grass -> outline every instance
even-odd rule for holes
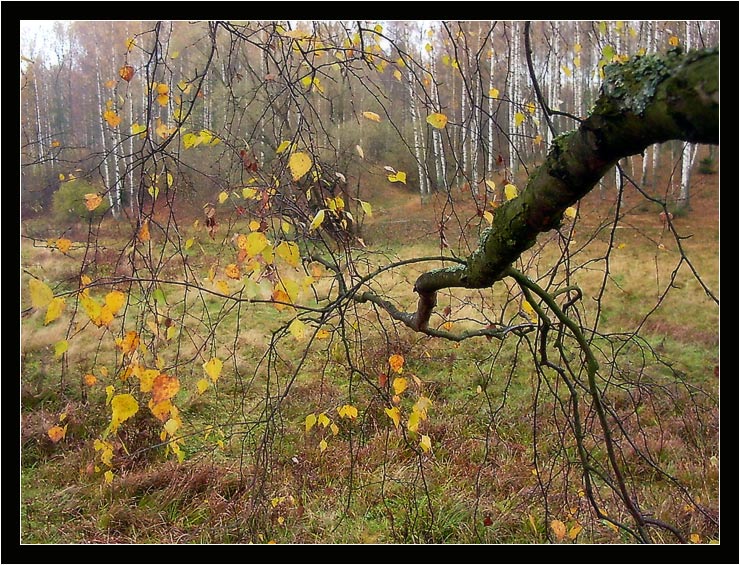
[[[554,540],[550,522],[559,518],[570,532],[579,524],[583,530],[560,543],[616,543],[631,541],[598,520],[584,498],[577,454],[564,411],[565,388],[553,373],[536,373],[531,360],[534,334],[500,341],[481,339],[452,344],[418,335],[364,304],[323,324],[334,332],[305,351],[309,338],[296,339],[286,328],[297,312],[264,304],[227,302],[215,295],[168,286],[165,301],[154,302],[150,290],[135,288],[129,295],[128,309],[108,328],[97,328],[75,309],[72,295],[60,320],[48,325],[22,294],[22,538],[25,543],[345,543],[540,543]],[[581,204],[580,218],[571,246],[574,283],[584,290],[578,313],[588,328],[596,317],[595,297],[604,288],[598,333],[624,335],[640,325],[641,342],[593,337],[609,406],[638,441],[632,450],[625,442],[619,452],[644,506],[704,542],[717,538],[718,463],[717,426],[718,309],[699,285],[651,208],[636,203],[611,242],[606,229],[593,236],[609,209],[595,194]],[[182,424],[184,461],[179,464],[158,438],[163,425],[146,410],[147,394],[140,395],[140,412],[113,436],[115,478],[110,486],[103,479],[104,466],[92,446],[111,420],[104,386],[138,394],[135,377],[122,378],[133,359],[116,351],[115,340],[133,327],[139,329],[143,345],[137,353],[141,367],[162,367],[179,379],[182,388],[175,398]],[[418,199],[393,188],[365,226],[364,240],[372,247],[397,258],[439,255],[434,216],[445,204],[437,201],[422,207]],[[502,322],[521,321],[519,291],[506,283],[489,290],[441,293],[433,323],[460,331],[487,319]],[[676,220],[687,255],[710,289],[718,289],[718,231],[709,203],[705,208]],[[58,293],[76,290],[84,249],[76,243],[68,257],[25,239],[22,246],[23,284],[30,274],[42,278]],[[225,265],[233,261],[233,249],[187,229],[199,244],[187,259],[202,286],[214,289]],[[397,400],[405,419],[422,394],[433,402],[417,433],[394,427],[385,410],[392,401],[380,395],[382,374],[407,378],[408,387]],[[372,284],[408,311],[416,307],[412,285],[419,273],[437,264],[416,264],[379,275]],[[558,243],[543,236],[540,247],[522,257],[528,276],[541,281],[560,255]],[[112,275],[124,234],[117,226],[102,225],[99,242],[107,263],[88,267],[100,275]],[[211,356],[224,360],[223,374],[200,395],[196,387]],[[594,487],[603,509],[618,520],[628,518],[610,490],[600,483]],[[449,228],[448,241],[477,241],[477,229]],[[65,439],[54,444],[45,432],[63,421],[68,425]],[[392,353],[405,356],[404,374],[393,375],[387,363]],[[347,403],[359,408],[357,420],[340,417],[336,410]],[[63,359],[54,358],[52,345],[63,338],[71,344]],[[657,465],[683,482],[692,498],[677,496],[674,482]],[[305,417],[311,413],[330,419],[306,432]],[[604,452],[596,433],[585,438],[595,457]],[[432,438],[430,454],[418,447],[421,433]],[[176,275],[177,261],[170,259],[160,277]],[[42,235],[43,224],[28,222],[23,231]],[[320,297],[331,291],[329,276],[317,284]],[[99,382],[87,387],[81,377],[91,371]],[[594,414],[582,400],[583,421],[593,421]],[[611,243],[609,277],[604,276],[604,259]],[[384,257],[368,254],[370,263],[385,264]],[[108,288],[91,291],[101,303]],[[460,217],[474,212],[460,202]],[[216,276],[204,282],[214,264]],[[662,532],[657,541],[674,541]]]

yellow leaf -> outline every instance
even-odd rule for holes
[[[328,445],[326,441],[322,439],[320,443],[319,442],[319,447],[321,452],[325,451],[327,449]]]
[[[402,373],[405,360],[403,356],[399,354],[393,354],[389,359],[389,364],[392,370],[398,373]]]
[[[138,238],[141,242],[145,242],[150,241],[151,238],[149,228],[149,220],[145,220],[141,225],[138,234]]]
[[[63,426],[65,427],[55,426],[52,427],[46,432],[53,443],[57,443],[66,436],[67,425]]]
[[[45,316],[44,325],[47,325],[55,320],[59,318],[65,307],[65,299],[61,297],[55,297],[49,304]]]
[[[514,117],[515,119],[515,126],[518,127],[524,122],[526,118],[524,114],[520,112],[516,112]]]
[[[309,231],[312,231],[320,227],[324,220],[325,211],[326,210],[322,209],[317,212],[309,227]]]
[[[178,429],[180,428],[181,422],[177,419],[171,418],[165,423],[164,428],[165,430],[170,437],[173,437]]]
[[[237,265],[232,263],[227,265],[225,269],[225,273],[227,277],[236,280],[240,280],[241,276],[239,269]]]
[[[356,145],[355,148],[356,151],[360,157],[360,158],[364,159],[364,152],[361,146],[360,145]]]
[[[132,135],[140,135],[145,133],[147,129],[145,125],[141,125],[137,123],[139,122],[134,122],[131,127],[131,131]]]
[[[318,329],[317,336],[316,334],[317,339],[328,339],[330,335],[330,332],[324,329],[320,329],[319,331]]]
[[[229,294],[229,289],[228,284],[226,281],[222,280],[218,280],[215,284],[220,293],[225,295]]]
[[[412,408],[413,412],[418,413],[421,419],[426,420],[428,408],[431,407],[432,403],[431,399],[423,396],[420,396],[417,401]]]
[[[442,129],[447,125],[448,119],[446,115],[441,113],[434,113],[427,116],[426,121],[433,127],[437,129]]]
[[[562,541],[566,534],[566,526],[562,521],[558,520],[552,520],[550,524],[552,530],[555,536],[558,541]]]
[[[695,533],[692,533],[689,537],[690,542],[693,544],[697,544],[701,543],[701,539],[699,535]]]
[[[366,119],[376,122],[380,122],[381,120],[380,116],[377,113],[368,111],[363,111],[362,114]]]
[[[61,173],[58,175],[58,179],[61,181],[64,181],[65,179],[65,175]]]
[[[282,153],[290,147],[291,143],[289,140],[283,140],[276,150],[277,155]]]
[[[114,396],[111,400],[112,415],[111,426],[111,431],[115,431],[119,426],[122,423],[137,413],[139,408],[138,402],[136,400],[131,394],[121,394]]]
[[[351,405],[343,405],[338,411],[340,417],[344,417],[352,419],[356,419],[358,415],[358,411],[357,408]]]
[[[400,412],[398,408],[394,406],[395,407],[389,408],[385,408],[386,414],[391,418],[394,423],[395,427],[398,428],[400,421]]]
[[[29,279],[29,284],[32,306],[39,309],[47,307],[51,302],[54,297],[53,293],[50,287],[40,280],[35,278]]]
[[[116,290],[110,292],[106,295],[104,300],[106,305],[107,305],[112,313],[115,314],[119,311],[125,302],[126,296],[123,292]]]
[[[396,80],[401,81],[402,79],[402,75],[400,71],[401,70],[396,69],[393,73],[393,76]]]
[[[333,422],[330,426],[330,428],[332,432],[332,434],[336,436],[338,434],[339,430],[338,426],[334,423]]]
[[[511,200],[517,197],[518,195],[518,190],[516,186],[512,184],[506,184],[504,188],[505,196],[507,200]]]
[[[314,425],[315,425],[317,421],[317,417],[313,412],[306,417],[305,422],[305,428],[306,432],[309,432]]]
[[[488,93],[489,97],[494,98],[498,98],[500,93],[498,89],[494,88],[491,88]]]
[[[103,117],[110,127],[116,128],[121,122],[122,118],[117,115],[115,111],[109,109],[103,112]]]
[[[401,377],[396,377],[393,382],[393,388],[396,395],[400,395],[408,387],[408,383],[406,378]]]
[[[399,171],[395,173],[390,173],[387,178],[391,182],[400,182],[404,184],[406,184],[406,173],[401,171]]]
[[[289,325],[288,329],[292,336],[298,341],[304,340],[305,334],[305,324],[297,318]]]
[[[565,215],[570,218],[576,218],[577,212],[575,208],[573,207],[567,207],[565,211]]]
[[[261,253],[270,244],[263,232],[254,231],[246,236],[246,243],[245,250],[249,258],[254,257]]]
[[[84,195],[85,201],[85,206],[89,211],[93,211],[97,208],[102,204],[102,197],[97,194],[89,193]]]
[[[407,424],[407,428],[412,432],[417,432],[421,418],[419,412],[413,412],[409,417]]]
[[[292,176],[292,180],[296,181],[303,177],[310,169],[312,165],[312,159],[306,152],[297,152],[291,154],[288,164]]]
[[[322,412],[318,417],[318,422],[321,426],[325,428],[329,425],[331,421],[326,415],[326,414]]]
[[[107,470],[104,474],[105,483],[107,484],[111,484],[112,483],[114,478],[114,474],[111,470]]]
[[[67,254],[67,253],[71,247],[72,242],[68,239],[64,238],[60,238],[56,240],[56,246],[62,253]]]
[[[228,198],[229,194],[225,191],[223,191],[219,193],[218,198],[219,204],[223,204]]]
[[[298,245],[292,242],[282,241],[275,250],[275,253],[293,267],[298,267],[300,264],[300,251]]]
[[[582,530],[582,527],[580,523],[576,522],[570,529],[568,532],[568,537],[570,540],[574,540]]]
[[[431,441],[430,437],[426,435],[422,435],[419,444],[423,451],[428,452],[430,451],[431,447]]]
[[[533,102],[529,102],[526,107],[527,111],[531,114],[534,114],[536,111],[536,106]]]
[[[219,359],[215,357],[203,364],[203,368],[207,376],[209,376],[214,383],[218,380],[222,372],[223,362]]]
[[[522,310],[527,318],[533,323],[537,323],[538,319],[537,313],[531,305],[527,300],[523,300],[521,306]]]
[[[484,211],[483,214],[484,219],[490,224],[492,225],[493,219],[493,214],[489,211]]]
[[[679,45],[679,39],[676,35],[669,37],[668,44],[674,47]]]
[[[67,340],[62,340],[57,342],[54,346],[55,354],[56,357],[61,357],[68,349],[69,344]]]

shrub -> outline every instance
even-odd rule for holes
[[[55,219],[59,222],[64,222],[86,220],[103,216],[110,208],[108,200],[104,198],[102,203],[92,212],[88,210],[85,204],[85,195],[90,193],[95,194],[99,192],[94,185],[82,179],[74,179],[61,183],[60,188],[53,194],[52,201],[52,206]]]
[[[714,169],[714,159],[709,156],[700,160],[699,169],[699,173],[704,174],[714,174],[715,170]]]

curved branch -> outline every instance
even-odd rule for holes
[[[718,49],[681,53],[674,49],[666,55],[638,57],[623,65],[617,64],[606,66],[606,78],[592,113],[578,128],[555,139],[546,160],[531,177],[519,197],[496,209],[492,226],[484,231],[478,248],[468,258],[466,264],[430,271],[421,275],[413,287],[419,298],[414,324],[417,330],[426,329],[436,301],[436,292],[447,287],[486,288],[502,278],[507,268],[525,251],[534,245],[538,235],[558,227],[565,209],[587,194],[607,171],[621,158],[642,152],[649,145],[675,139],[699,143],[719,144],[719,122]]]

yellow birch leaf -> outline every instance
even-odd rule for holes
[[[131,126],[131,134],[134,135],[141,135],[145,133],[147,129],[146,125],[141,125],[137,123],[139,122],[134,122]]]
[[[219,204],[223,204],[228,198],[228,193],[225,191],[223,191],[219,193],[218,198]]]
[[[279,311],[281,311],[288,307],[287,304],[290,304],[290,298],[284,290],[280,289],[275,289],[271,295],[274,303],[275,308]]]
[[[71,240],[64,238],[60,238],[56,240],[56,246],[62,253],[67,254],[67,253],[70,249],[72,244]]]
[[[139,378],[140,384],[140,388],[141,392],[148,392],[152,391],[154,384],[155,380],[159,375],[160,373],[158,369],[147,369],[140,372]]]
[[[407,424],[407,428],[412,432],[417,432],[419,427],[420,419],[420,414],[417,412],[413,412],[409,417]]]
[[[80,296],[80,303],[87,314],[91,320],[97,325],[100,319],[102,306],[89,295],[89,291],[85,290]]]
[[[326,428],[331,422],[331,420],[327,417],[325,413],[322,412],[318,417],[318,422],[322,427]]]
[[[575,56],[577,57],[574,57],[573,61],[575,68],[580,68],[581,66],[581,57],[579,56]]]
[[[360,145],[356,145],[355,148],[356,151],[360,157],[360,158],[364,159],[364,152],[361,146]]]
[[[61,173],[58,175],[58,179],[61,181],[64,181],[66,177],[65,176],[65,175]]]
[[[447,125],[448,119],[446,115],[441,113],[434,113],[427,116],[426,121],[433,127],[437,129],[442,129]]]
[[[121,394],[114,396],[111,400],[112,415],[111,426],[111,431],[115,431],[119,426],[122,423],[137,413],[139,408],[138,402],[136,400],[131,394]]]
[[[401,70],[396,69],[393,73],[393,76],[396,80],[401,81],[402,79],[402,75],[400,71]]]
[[[572,207],[568,207],[565,211],[565,215],[570,218],[576,218],[577,213],[576,208]]]
[[[181,425],[180,419],[171,418],[165,423],[164,427],[165,431],[169,434],[170,437],[173,437]]]
[[[297,318],[289,325],[288,329],[292,336],[298,341],[304,340],[305,334],[305,324]]]
[[[61,297],[55,297],[49,304],[45,316],[44,325],[47,325],[55,320],[59,318],[65,307],[65,299]]]
[[[320,443],[319,444],[319,448],[321,452],[325,451],[327,449],[328,445],[326,441],[322,439]]]
[[[300,266],[300,251],[298,245],[292,242],[283,241],[279,244],[274,252],[291,266],[296,267]]]
[[[69,344],[67,340],[61,340],[54,344],[55,357],[61,357],[68,349]]]
[[[67,425],[63,426],[65,427],[55,426],[52,427],[46,432],[53,443],[57,443],[66,436]]]
[[[339,409],[339,413],[341,417],[346,417],[352,419],[356,419],[358,416],[358,411],[356,407],[352,405],[344,405]]]
[[[399,172],[389,174],[387,179],[391,182],[400,182],[404,184],[406,184],[406,173],[402,171],[397,171]]]
[[[338,426],[334,423],[333,422],[330,426],[330,428],[332,432],[332,434],[336,436],[338,434],[339,430]]]
[[[527,318],[533,323],[537,323],[538,319],[537,313],[531,305],[527,300],[523,300],[521,306],[522,310]]]
[[[692,533],[689,537],[690,542],[693,544],[697,544],[701,543],[701,539],[699,535],[695,533]]]
[[[296,181],[303,177],[310,169],[312,165],[312,159],[306,152],[296,152],[291,154],[288,165],[291,172],[292,180]]]
[[[83,376],[84,383],[88,386],[92,386],[96,384],[97,380],[97,378],[92,374],[87,374]]]
[[[137,348],[140,342],[139,336],[137,332],[132,330],[132,331],[127,332],[123,339],[117,341],[118,346],[124,354],[132,352]]]
[[[568,537],[570,540],[574,540],[582,530],[582,526],[580,523],[576,522],[570,529],[568,532]]]
[[[431,399],[423,396],[420,396],[412,408],[413,412],[415,412],[419,414],[422,420],[426,420],[428,408],[431,407],[432,403]]]
[[[200,379],[196,384],[199,394],[203,394],[208,387],[209,383],[207,379]]]
[[[553,532],[555,536],[558,541],[562,541],[566,535],[566,525],[561,521],[556,519],[551,521],[550,525]]]
[[[570,77],[572,74],[571,70],[566,66],[562,66],[561,68],[564,74],[568,77]]]
[[[309,432],[314,425],[316,424],[317,420],[316,416],[314,413],[310,413],[305,419],[305,428],[306,432]]]
[[[498,98],[500,93],[498,89],[496,88],[491,88],[488,93],[489,97],[494,98]]]
[[[114,474],[111,470],[107,470],[104,474],[104,479],[106,484],[112,484],[115,475]]]
[[[539,145],[542,143],[543,139],[541,135],[539,134],[537,134],[534,139],[533,141],[535,145]]]
[[[371,204],[368,202],[360,200],[360,204],[364,212],[368,217],[372,217],[373,213]]]
[[[505,196],[507,200],[511,200],[517,197],[518,195],[518,190],[516,186],[512,184],[506,184],[504,188]]]
[[[484,211],[483,214],[484,219],[490,224],[492,225],[493,221],[493,214],[489,211]]]
[[[229,289],[228,284],[226,281],[219,279],[215,284],[216,287],[221,294],[228,295],[229,293]]]
[[[309,231],[312,231],[320,227],[324,220],[325,211],[326,210],[322,209],[317,212],[309,227]]]
[[[430,437],[426,435],[422,435],[419,444],[421,448],[422,448],[424,452],[429,452],[431,449],[431,441]]]
[[[219,359],[215,357],[203,364],[203,368],[207,376],[209,376],[214,383],[218,380],[222,372],[223,362]]]
[[[290,147],[291,143],[289,140],[283,140],[276,150],[277,155],[282,153]]]
[[[398,428],[400,423],[400,412],[398,408],[394,406],[395,407],[389,408],[385,408],[386,413],[392,420],[396,428]]]
[[[675,36],[670,36],[668,42],[671,46],[675,47],[679,45],[679,39],[678,37],[674,35]]]
[[[389,357],[389,364],[392,370],[398,373],[402,373],[405,360],[403,356],[399,354],[395,354]]]
[[[254,257],[261,253],[267,247],[269,243],[263,232],[254,231],[246,236],[246,246],[244,248],[249,258]]]
[[[227,277],[236,280],[240,280],[241,276],[239,269],[237,265],[232,263],[233,264],[228,264],[225,268],[225,273]]]
[[[529,102],[526,107],[527,111],[531,114],[534,114],[536,111],[536,106],[533,102]]]
[[[118,116],[114,110],[109,109],[103,112],[103,117],[110,127],[115,128],[121,123],[122,119],[120,116]]]
[[[116,290],[110,292],[106,295],[104,300],[106,304],[114,315],[120,310],[125,302],[126,296],[123,292]]]
[[[526,118],[524,114],[520,112],[516,112],[514,117],[515,119],[515,126],[518,127],[524,122]]]
[[[101,196],[97,194],[89,193],[84,196],[86,208],[90,211],[94,211],[95,209],[99,207],[103,200]]]
[[[186,240],[184,247],[185,250],[188,250],[194,244],[195,240],[194,238],[190,238]]]
[[[381,120],[380,116],[377,113],[368,111],[363,111],[362,114],[365,118],[371,121],[378,122],[378,124]]]
[[[53,292],[50,287],[40,280],[32,277],[29,281],[29,286],[32,306],[39,309],[47,307],[50,304],[54,297]]]
[[[151,238],[149,228],[149,220],[145,220],[140,227],[138,234],[138,238],[141,242],[145,242],[150,241]]]
[[[396,377],[393,382],[393,388],[396,395],[399,395],[408,388],[408,380],[402,377]]]
[[[324,329],[319,329],[316,335],[317,339],[328,339],[330,336],[330,332]]]

